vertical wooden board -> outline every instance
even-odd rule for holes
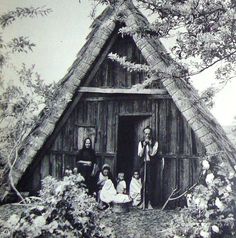
[[[93,123],[91,123],[93,119],[93,115],[92,102],[88,101],[86,102],[87,112],[85,124],[87,125],[91,125]]]
[[[104,76],[107,82],[107,86],[109,87],[113,87],[115,82],[114,83],[113,72],[114,74],[113,69],[114,68],[110,67],[110,63],[111,63],[109,59],[107,59],[103,62],[106,64],[104,68],[105,72]]]
[[[61,178],[61,170],[62,166],[60,165],[62,164],[61,161],[62,163],[61,159],[61,155],[56,155],[55,159],[55,163],[56,167],[55,165],[56,169],[55,167],[56,171],[56,178],[59,179]]]
[[[134,73],[136,72],[132,72],[130,73],[131,77],[131,84],[132,86],[138,83],[139,81],[138,77],[139,79],[139,74]]]
[[[192,155],[192,139],[191,128],[188,124],[185,118],[184,120],[184,131],[185,137],[184,135],[185,139],[184,150],[184,154],[188,155]]]
[[[126,112],[129,113],[134,113],[134,107],[133,100],[129,100],[127,101],[127,105]]]
[[[171,139],[169,143],[170,143],[170,153],[173,154],[177,154],[178,152],[179,145],[178,144],[178,114],[178,110],[175,105],[173,101],[171,99],[171,119],[172,117],[171,124]]]
[[[152,108],[153,100],[147,99],[145,100],[147,101],[146,108],[146,112],[148,113],[152,113]]]
[[[77,105],[77,114],[76,123],[78,124],[82,124],[83,120],[83,103],[81,100]]]
[[[155,130],[155,138],[158,142],[158,154],[160,154],[160,147],[159,132],[159,118],[160,120],[159,113],[159,100],[155,100],[154,102],[155,106],[155,108],[152,108],[156,111],[154,112],[155,118],[155,126],[154,124]]]
[[[154,139],[158,141],[158,153],[156,157],[155,158],[155,164],[154,183],[154,205],[156,206],[160,206],[162,205],[163,197],[162,199],[163,179],[163,170],[161,158],[159,154],[160,154],[160,149],[159,130],[159,100],[153,100],[152,105],[152,117],[153,133]]]
[[[191,129],[191,134],[192,140],[191,138],[192,144],[192,154],[194,155],[198,155],[197,150],[197,143],[194,131]]]
[[[78,137],[79,139],[78,130],[78,126],[76,125],[74,125],[73,136],[73,151],[78,151],[79,150],[78,145]]]
[[[106,151],[109,152],[114,152],[114,144],[113,127],[114,115],[113,110],[113,106],[114,106],[112,101],[110,101],[109,103],[108,101],[107,114],[107,138]]]
[[[53,143],[51,147],[52,150],[60,150],[62,147],[62,135],[61,131],[60,131]]]
[[[162,184],[163,190],[163,205],[165,202],[173,191],[173,190],[177,188],[176,177],[176,159],[174,158],[165,158],[164,168],[163,177],[163,186]],[[175,202],[171,202],[168,204],[168,208],[174,208],[175,206]]]
[[[169,158],[165,158],[165,163],[163,171],[162,189],[162,198],[163,203],[166,201],[171,192],[170,180],[171,170],[170,171],[171,166],[171,162]]]
[[[176,158],[172,158],[174,159],[171,159],[171,162],[170,175],[171,173],[170,178],[170,183],[171,193],[174,189],[178,189],[177,173],[178,160]],[[173,208],[176,206],[176,201],[173,201],[173,203],[172,201],[170,205],[172,209]]]
[[[167,151],[167,145],[166,130],[167,122],[166,117],[167,119],[166,110],[166,100],[159,100],[159,124],[158,129],[159,127],[159,139],[158,137],[159,143],[159,152],[163,154],[165,154]]]
[[[101,116],[101,120],[99,124],[101,131],[101,142],[99,150],[100,152],[104,152],[106,151],[107,139],[107,119],[108,115],[107,110],[108,108],[107,107],[108,103],[105,101],[103,101],[101,105],[101,112],[100,110]]]
[[[97,114],[96,119],[97,117],[96,123],[97,133],[97,137],[95,145],[95,151],[97,152],[101,152],[102,150],[101,151],[102,145],[102,113],[101,115],[102,109],[102,102],[97,102]]]
[[[132,58],[133,54],[133,44],[132,46],[131,44],[127,46],[127,50],[126,54],[127,52],[126,56],[127,54],[127,59],[132,62],[133,60],[133,56]],[[129,88],[132,86],[132,75],[131,75],[132,73],[128,71],[126,71],[126,87]]]
[[[114,152],[117,153],[117,149],[118,137],[118,125],[119,109],[119,103],[117,101],[113,101],[113,117],[112,130],[113,134],[114,146]]]
[[[69,146],[68,144],[69,150],[70,151],[72,151],[70,152],[74,151],[74,146],[75,148],[74,141],[75,128],[74,123],[75,125],[74,120],[73,114],[70,120],[69,120],[70,122],[68,130],[68,138]]]
[[[56,157],[52,152],[50,155],[50,168],[49,166],[50,174],[51,176],[56,178]]]
[[[41,160],[40,167],[40,178],[41,180],[48,176],[49,174],[49,165],[50,167],[49,160],[49,155],[45,155],[43,159]]]
[[[107,87],[109,84],[108,70],[108,66],[106,61],[104,61],[103,67],[101,69],[100,79],[101,79],[100,81],[102,82],[102,86],[103,86]]]
[[[166,143],[167,141],[166,146],[166,153],[169,154],[171,149],[171,148],[170,144],[171,146],[172,132],[172,120],[173,122],[171,107],[171,100],[165,100],[166,102]]]
[[[83,116],[82,114],[83,118],[83,124],[87,124],[88,118],[88,103],[90,102],[84,101],[83,102]]]
[[[153,206],[157,206],[159,207],[163,205],[163,171],[162,162],[159,158],[157,161],[156,159],[154,164],[153,171],[153,184],[152,182],[153,188],[153,202],[152,200]]]
[[[192,130],[190,126],[188,124],[186,120],[184,120],[185,126],[185,138],[184,153],[187,155],[191,155],[193,154],[193,150],[192,143],[193,145],[192,138]],[[186,165],[185,172],[185,176],[188,176],[189,178],[187,182],[186,180],[186,185],[188,181],[188,183],[187,187],[189,187],[191,186],[193,182],[192,166],[192,162],[189,158],[187,159],[186,160]]]
[[[72,117],[70,117],[65,125],[63,129],[63,150],[66,151],[73,151],[73,132],[74,128],[73,121]]]
[[[37,166],[34,171],[34,173],[32,177],[32,181],[31,179],[30,184],[33,184],[31,185],[32,187],[32,191],[38,191],[40,189],[41,185],[41,176],[40,171],[41,167],[40,169],[41,166]]]
[[[190,164],[191,178],[190,185],[192,185],[198,181],[201,171],[201,167],[200,160],[195,158],[193,158],[190,160]]]
[[[152,129],[152,134],[154,139],[157,140],[158,140],[157,137],[157,129],[159,128],[156,128],[156,117],[157,119],[156,110],[156,100],[150,100],[151,104],[151,113],[150,122],[150,126]]]
[[[146,112],[147,106],[147,102],[146,98],[143,98],[143,100],[141,102],[140,112]]]
[[[139,110],[139,108],[140,100],[137,99],[133,101],[133,108],[134,112],[138,112]]]
[[[181,155],[184,153],[184,125],[183,118],[180,111],[179,113],[178,111],[178,122],[179,120],[178,127],[178,145],[179,149],[178,154],[182,154]]]
[[[184,163],[183,159],[180,159],[179,157],[178,162],[178,178],[177,176],[178,180],[178,190],[180,190],[180,193],[184,191],[183,181],[184,177]]]
[[[190,162],[190,159],[189,158],[187,159],[179,159],[179,168],[180,174],[179,172],[180,186],[181,192],[184,192],[190,185],[189,179],[190,177],[190,164],[189,166]]]
[[[107,135],[108,125],[107,126],[108,120],[108,102],[104,102],[103,117],[103,152],[106,152],[106,149],[108,141]]]
[[[64,154],[63,158],[61,155],[61,165],[63,162],[63,165],[59,168],[58,166],[59,172],[60,170],[63,176],[65,169],[69,169],[73,170],[73,168],[77,167],[76,162],[76,157],[73,155],[68,154]],[[63,170],[64,167],[64,172]]]

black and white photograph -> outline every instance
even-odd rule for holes
[[[236,238],[236,105],[236,18],[236,0],[33,0],[0,0],[0,238],[7,238]]]

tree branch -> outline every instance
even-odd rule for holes
[[[236,53],[236,50],[232,52],[233,53],[228,54],[225,56],[221,58],[206,66],[197,72],[192,73],[191,72],[189,76],[193,76],[198,74],[202,72],[211,67],[217,63],[227,58],[228,58]]]

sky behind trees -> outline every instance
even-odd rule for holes
[[[25,54],[24,53],[11,55],[11,59],[9,62],[13,63],[16,67],[20,67],[23,62],[29,66],[35,63],[35,68],[40,74],[45,81],[50,82],[59,80],[66,74],[67,70],[72,64],[76,56],[80,49],[86,41],[86,37],[90,31],[89,27],[93,20],[89,16],[91,9],[91,1],[87,0],[81,0],[81,4],[78,0],[42,0],[38,1],[32,0],[0,0],[1,9],[0,14],[2,14],[17,7],[31,7],[29,6],[51,8],[52,12],[48,16],[44,17],[29,18],[17,20],[3,31],[3,39],[7,41],[16,36],[28,36],[30,40],[37,45],[32,52]],[[212,111],[213,114],[222,125],[227,125],[231,124],[236,113],[236,107],[233,105],[236,98],[236,81],[234,78],[231,83],[226,86],[215,98],[215,105]],[[214,69],[210,69],[194,77],[193,84],[197,89],[202,90],[214,82]],[[4,73],[6,81],[15,83],[13,70],[10,65]],[[167,48],[169,43],[163,42]],[[101,11],[100,7],[97,12]]]

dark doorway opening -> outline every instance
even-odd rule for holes
[[[138,143],[139,141],[142,137],[142,132],[143,128],[149,124],[149,120],[150,116],[120,116],[119,118],[118,131],[118,143],[116,173],[123,172],[125,173],[126,182],[129,183],[131,179],[133,172],[134,168],[139,168],[139,159],[137,155],[138,149]]]

